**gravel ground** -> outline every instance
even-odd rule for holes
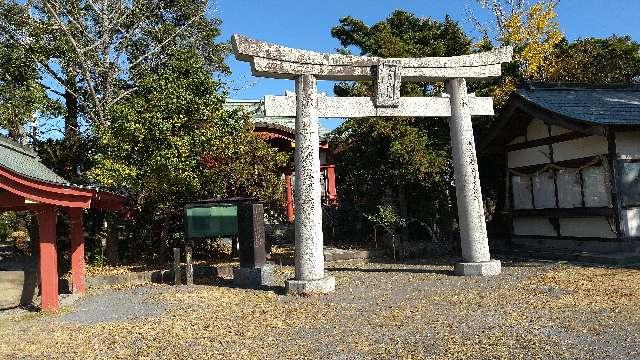
[[[86,297],[73,306],[74,311],[59,317],[59,322],[62,323],[90,325],[100,323],[143,319],[147,317],[162,315],[165,311],[165,307],[162,303],[151,300],[151,295],[157,294],[161,292],[161,288],[149,287],[138,287],[134,288],[113,292],[105,292],[97,296]]]
[[[328,269],[337,279],[337,292],[325,296],[293,297],[282,294],[282,286],[269,291],[246,290],[220,285],[171,286],[160,285],[92,291],[85,298],[56,315],[16,313],[0,317],[0,358],[27,359],[78,358],[267,359],[311,358],[315,359],[640,359],[640,269],[586,267],[559,263],[503,263],[503,275],[491,278],[453,277],[450,265],[432,261],[428,263],[402,264],[343,262],[328,265]],[[278,278],[282,282],[293,274],[292,267],[278,267]]]

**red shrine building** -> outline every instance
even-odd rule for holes
[[[263,101],[257,100],[234,100],[228,99],[224,105],[229,109],[242,108],[250,114],[255,127],[254,131],[262,136],[272,146],[278,149],[292,154],[295,147],[295,117],[265,117]],[[319,125],[319,131],[320,141],[319,145],[320,163],[322,198],[323,205],[333,206],[337,205],[337,198],[335,164],[332,151],[329,149],[327,136],[331,131]],[[295,173],[293,169],[293,161],[289,166],[283,170],[283,184],[286,196],[286,216],[291,223],[294,219],[294,191]]]
[[[114,194],[91,188],[72,185],[42,164],[38,156],[32,149],[0,136],[0,211],[30,211],[36,214],[38,222],[39,256],[39,286],[41,298],[41,309],[45,311],[54,311],[59,308],[58,271],[58,253],[56,243],[56,221],[58,212],[66,212],[70,221],[70,241],[72,284],[72,293],[82,293],[86,292],[83,217],[83,209],[96,208],[111,211],[120,210],[123,206],[124,198]]]

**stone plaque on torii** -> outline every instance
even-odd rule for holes
[[[475,115],[493,115],[493,102],[491,97],[477,97],[467,93],[466,81],[483,80],[501,75],[501,64],[512,60],[512,48],[502,48],[492,51],[468,55],[449,57],[403,58],[383,58],[320,53],[289,48],[252,39],[236,34],[232,39],[233,50],[238,60],[250,62],[253,76],[295,80],[295,96],[265,96],[265,116],[296,116],[294,157],[296,177],[295,190],[295,278],[287,281],[286,285],[288,293],[320,293],[334,291],[335,279],[325,274],[323,252],[322,219],[318,143],[318,117],[341,118],[382,116],[403,117],[450,117],[450,128],[463,262],[455,264],[454,270],[457,275],[498,275],[501,270],[501,262],[490,257],[471,118]],[[331,97],[318,95],[316,85],[317,79],[339,81],[374,80],[376,90],[374,97]],[[401,82],[445,82],[447,96],[433,97],[400,97]]]

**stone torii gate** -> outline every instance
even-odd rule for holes
[[[295,96],[265,96],[265,116],[295,116],[295,170],[296,174],[295,193],[296,216],[295,221],[295,278],[287,281],[286,285],[288,293],[323,293],[335,290],[335,279],[325,274],[323,252],[322,219],[318,145],[318,117],[338,118],[384,116],[401,117],[449,117],[463,262],[455,264],[454,272],[459,275],[498,275],[501,270],[501,262],[490,257],[471,118],[475,115],[494,115],[492,98],[477,97],[467,93],[466,80],[482,80],[501,75],[501,63],[512,61],[512,48],[501,48],[493,51],[452,57],[404,58],[383,58],[319,53],[289,48],[252,39],[235,34],[232,39],[233,50],[238,60],[250,62],[253,76],[295,80]],[[318,96],[316,84],[317,79],[338,81],[371,80],[375,82],[377,92],[373,98]],[[401,81],[414,82],[445,81],[447,94],[440,97],[400,97]]]

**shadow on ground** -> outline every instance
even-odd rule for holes
[[[232,289],[240,289],[259,290],[264,291],[273,292],[278,295],[285,295],[285,287],[276,285],[272,286],[262,286],[258,288],[244,287],[239,286],[235,285],[232,279],[220,278],[206,278],[194,278],[194,285],[216,286],[229,288]]]
[[[453,270],[435,269],[425,269],[393,267],[383,268],[370,268],[348,267],[328,267],[327,270],[331,272],[355,272],[378,273],[418,273],[433,274],[454,275]]]

